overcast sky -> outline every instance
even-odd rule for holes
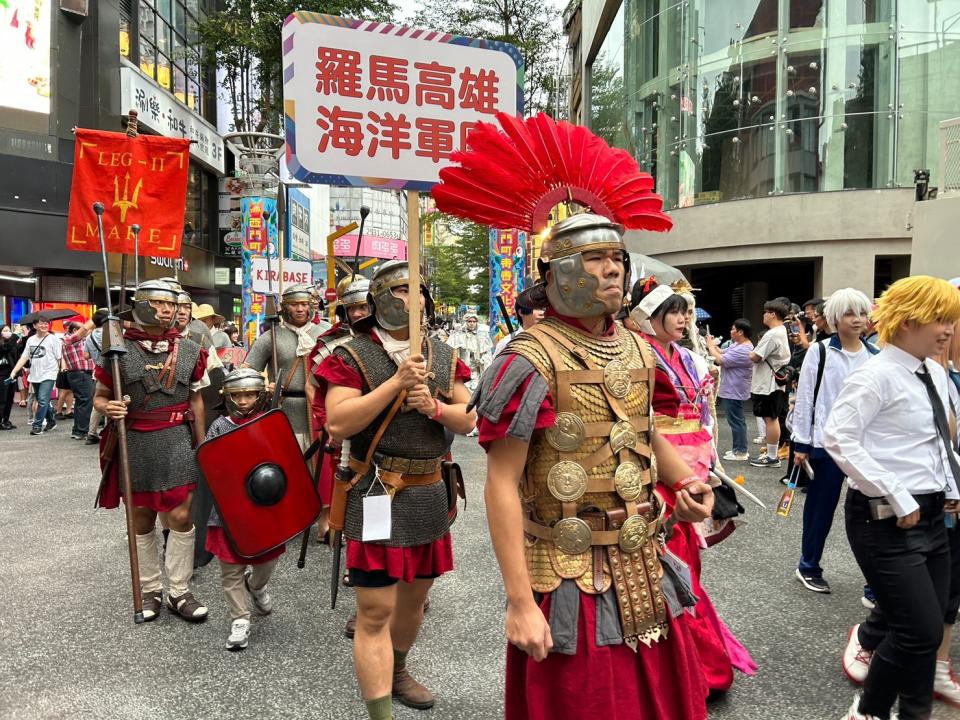
[[[393,0],[394,4],[399,8],[398,18],[405,19],[415,14],[422,4],[422,0]],[[568,1],[569,0],[546,0],[547,4],[556,7],[558,15],[562,12]]]

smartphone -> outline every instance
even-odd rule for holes
[[[870,510],[870,515],[873,520],[884,520],[896,517],[896,513],[890,504],[884,498],[871,498],[868,502]]]

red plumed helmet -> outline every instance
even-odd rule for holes
[[[440,170],[441,182],[432,189],[437,208],[443,212],[497,228],[514,228],[538,233],[547,226],[550,211],[561,202],[573,201],[630,229],[666,231],[672,228],[672,220],[662,212],[662,198],[653,192],[654,182],[650,175],[641,171],[633,157],[623,150],[612,148],[602,139],[583,127],[555,120],[544,113],[524,120],[505,113],[496,116],[503,130],[490,123],[479,123],[467,137],[467,150],[454,153],[451,159],[460,164]]]

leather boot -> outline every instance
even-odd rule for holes
[[[431,692],[414,678],[404,666],[394,668],[392,691],[393,696],[402,704],[414,709],[425,710],[434,706],[434,698]]]

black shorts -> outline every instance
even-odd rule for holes
[[[786,415],[788,408],[788,401],[786,393],[782,390],[775,390],[772,394],[766,395],[751,394],[751,398],[753,403],[753,413],[756,417],[767,418],[779,418]]]
[[[384,570],[378,570],[370,571],[354,568],[349,568],[348,572],[350,583],[354,586],[359,587],[374,588],[389,587],[399,582],[399,579],[391,576]],[[415,575],[416,579],[436,579],[440,575],[432,574],[430,575]]]

